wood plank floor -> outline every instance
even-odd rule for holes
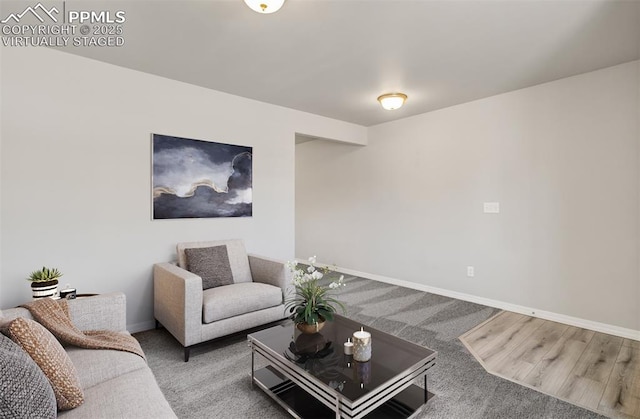
[[[612,418],[640,419],[640,342],[510,312],[504,311],[459,337],[461,341],[484,367],[487,371],[493,374]]]

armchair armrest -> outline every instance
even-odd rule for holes
[[[251,254],[249,254],[248,257],[252,277],[254,281],[273,285],[281,288],[284,294],[291,281],[291,274],[284,262]]]
[[[201,277],[170,263],[159,263],[154,265],[153,273],[154,279],[154,317],[185,347],[200,342],[202,333],[202,318],[203,296],[202,281]]]
[[[68,301],[69,313],[73,324],[81,330],[101,330],[126,331],[126,297],[124,293],[120,292],[104,294],[95,296],[77,299]]]

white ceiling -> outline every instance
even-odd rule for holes
[[[161,1],[111,1],[86,2],[92,9],[125,10],[127,19],[124,25],[125,48],[67,48],[69,52],[126,67],[265,102],[368,126],[546,82],[634,60],[640,59],[640,1],[598,0],[537,0],[356,1],[288,0],[279,12],[269,15],[260,15],[247,8],[242,0],[206,1],[181,0]],[[400,90],[410,96],[404,108],[396,111],[384,111],[375,100],[379,94]]]

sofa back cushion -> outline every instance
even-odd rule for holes
[[[233,284],[233,275],[231,269],[226,246],[212,246],[214,247],[192,248],[186,248],[185,252],[187,264],[187,270],[201,277],[202,281],[203,290],[220,286]]]
[[[31,313],[26,308],[22,307],[16,307],[14,308],[4,309],[0,314],[0,325],[7,323],[11,320],[15,319],[20,317],[28,319],[33,320]]]
[[[56,399],[52,388],[47,378],[42,371],[25,351],[5,335],[0,334],[0,385],[0,417],[5,418],[56,418]]]
[[[177,246],[178,266],[184,269],[188,270],[188,264],[185,249],[190,248],[203,248],[221,246],[226,246],[229,263],[233,277],[233,283],[239,283],[252,282],[252,277],[247,254],[242,240],[238,239],[211,241],[201,242],[195,242],[179,243]]]

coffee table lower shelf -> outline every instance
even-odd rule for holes
[[[321,419],[335,418],[336,413],[290,380],[283,376],[270,366],[268,366],[254,372],[254,382],[259,386],[293,416],[302,419]],[[407,419],[418,413],[428,400],[433,397],[433,393],[427,392],[427,400],[425,400],[425,391],[418,386],[412,385],[364,417],[368,419]]]

